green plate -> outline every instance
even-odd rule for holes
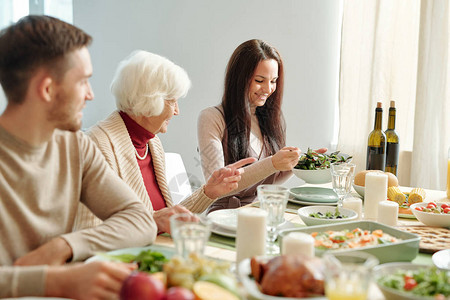
[[[150,250],[159,252],[163,254],[166,258],[170,259],[174,254],[174,248],[172,248],[160,245],[149,245],[151,246],[141,247],[125,248],[106,252],[106,254],[111,255],[131,254],[136,255],[143,251]],[[85,262],[102,261],[111,261],[111,258],[105,256],[101,253],[97,253],[97,254],[87,259]]]
[[[323,203],[334,203],[338,201],[338,196],[333,190],[328,188],[314,187],[296,187],[290,189],[290,194],[296,198],[302,200],[310,202]]]

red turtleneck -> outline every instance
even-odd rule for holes
[[[136,157],[143,179],[147,191],[152,203],[154,211],[164,208],[166,204],[158,185],[155,174],[151,153],[149,150],[148,154],[143,161]],[[122,117],[134,146],[141,157],[145,154],[147,145],[150,139],[154,138],[155,135],[141,126],[131,118],[125,112],[120,112],[120,116]]]

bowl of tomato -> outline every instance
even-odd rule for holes
[[[410,208],[414,215],[419,221],[428,226],[441,227],[445,227],[450,228],[450,203],[428,202],[421,202],[410,205]]]

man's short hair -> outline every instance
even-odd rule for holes
[[[0,33],[0,83],[2,86],[9,103],[20,104],[24,99],[28,89],[29,82],[35,71],[40,68],[46,68],[57,81],[61,81],[70,65],[67,58],[67,54],[90,44],[93,38],[80,29],[72,25],[55,18],[48,16],[43,16],[29,15],[21,19],[16,23],[4,29]]]

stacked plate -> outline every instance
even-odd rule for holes
[[[293,198],[291,196],[289,199],[290,202],[296,203],[304,205],[337,205],[339,199],[337,194],[333,190],[329,188],[315,187],[296,187],[290,189],[290,193]]]
[[[224,236],[229,237],[236,238],[237,222],[237,209],[223,209],[221,210],[217,210],[212,212],[208,214],[208,218],[212,221],[212,225],[211,232]]]

